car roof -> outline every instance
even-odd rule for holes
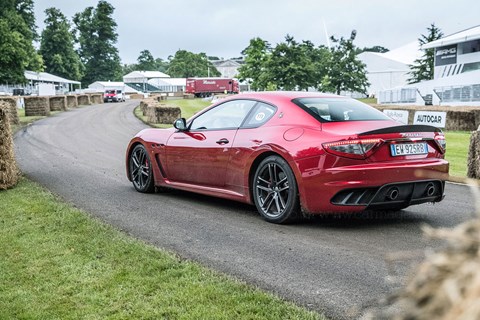
[[[266,101],[275,102],[279,102],[290,101],[297,98],[341,98],[343,97],[334,94],[330,94],[318,92],[313,92],[291,91],[266,91],[264,92],[253,92],[241,93],[237,95],[230,97],[230,99],[256,99]]]

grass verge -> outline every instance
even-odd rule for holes
[[[58,200],[50,192],[23,178],[15,189],[0,192],[0,319],[24,318],[47,319],[107,318],[124,319],[138,318],[161,319],[321,319],[320,315],[303,309],[276,297],[204,268],[195,263],[181,260],[175,256],[133,239],[105,224],[91,218],[85,213]]]
[[[446,131],[445,136],[447,143],[447,148],[445,158],[449,161],[450,165],[450,175],[461,177],[466,177],[467,169],[467,164],[468,152],[470,140],[471,133],[466,131]]]

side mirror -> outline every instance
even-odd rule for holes
[[[176,120],[173,125],[174,125],[175,128],[180,131],[186,131],[187,129],[186,119],[184,118],[180,118]]]

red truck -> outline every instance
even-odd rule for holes
[[[186,78],[186,88],[185,92],[188,94],[193,94],[197,97],[202,97],[211,96],[212,94],[229,93],[239,93],[239,85],[238,81],[234,79],[222,78]]]

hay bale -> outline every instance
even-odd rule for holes
[[[142,94],[130,94],[129,97],[130,95],[130,99],[144,99],[144,95]]]
[[[159,124],[171,124],[177,119],[181,117],[181,110],[179,107],[167,105],[157,105],[155,106],[149,106],[146,110],[147,122]]]
[[[0,97],[0,102],[3,102],[8,108],[9,114],[10,124],[18,125],[20,123],[17,106],[17,98],[5,97]]]
[[[67,107],[66,96],[51,96],[49,99],[50,107],[50,111],[66,111],[67,109]]]
[[[10,111],[10,106],[4,102],[0,102],[0,190],[4,190],[15,186],[18,181],[19,174],[14,154],[14,149],[13,140],[9,117]]]
[[[467,131],[471,131],[476,130],[478,126],[476,126],[475,119],[475,115],[473,112],[469,111],[451,110],[447,110],[446,130]]]
[[[468,156],[467,165],[467,177],[476,179],[480,179],[480,131],[474,131],[471,135],[470,140]]]
[[[29,97],[24,97],[25,109],[25,115],[28,116],[49,116],[50,114],[50,110],[49,97],[40,97],[33,96]]]
[[[93,104],[102,104],[104,103],[103,98],[103,94],[99,93],[95,94],[91,94],[89,95],[90,99],[90,102]]]
[[[480,218],[475,218],[452,229],[433,229],[429,227],[424,227],[424,233],[431,238],[446,241],[447,245],[434,253],[429,255],[421,265],[415,271],[405,287],[395,296],[391,298],[387,305],[367,314],[363,319],[397,319],[401,320],[414,319],[473,319],[480,319]]]
[[[68,95],[67,97],[66,95],[67,108],[73,108],[78,107],[77,96],[73,95]]]
[[[85,94],[80,94],[82,95],[77,95],[77,104],[78,106],[85,105],[90,105],[90,100],[89,96]]]
[[[156,102],[155,100],[151,98],[146,98],[148,99],[143,99],[140,103],[140,108],[142,111],[143,116],[146,116],[147,112],[147,108],[150,106],[154,106],[158,104]]]

